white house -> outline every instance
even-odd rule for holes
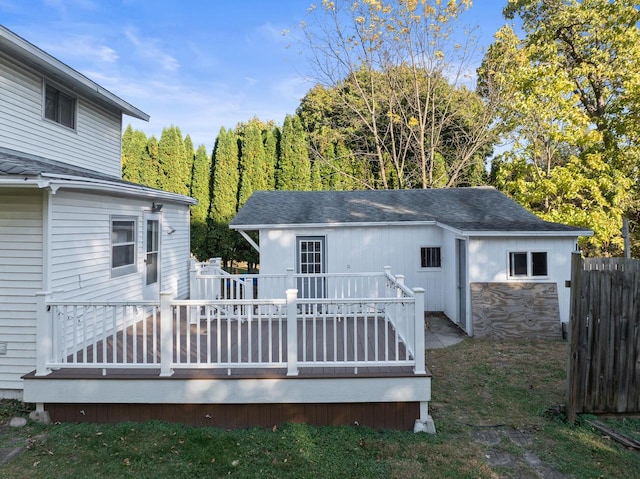
[[[45,293],[56,300],[96,301],[122,301],[145,298],[158,300],[160,291],[172,291],[177,298],[188,296],[189,218],[189,205],[196,203],[194,199],[125,182],[121,177],[121,135],[123,114],[148,121],[147,115],[71,68],[0,25],[0,396],[21,398],[23,386],[22,376],[36,368],[36,308],[38,295]]]
[[[569,313],[569,290],[564,283],[570,279],[570,254],[577,249],[577,237],[593,234],[590,230],[544,221],[526,210],[492,187],[415,190],[297,192],[293,191],[256,191],[231,222],[231,227],[244,235],[260,253],[260,274],[280,274],[290,267],[298,273],[343,273],[381,270],[385,266],[391,266],[393,271],[403,274],[406,286],[425,288],[425,310],[444,313],[470,335],[500,337],[530,335],[559,337],[562,322],[567,324]],[[259,244],[255,244],[246,233],[259,231]]]

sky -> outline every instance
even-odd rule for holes
[[[254,117],[281,125],[286,115],[294,113],[301,99],[314,84],[305,55],[284,31],[295,32],[298,25],[307,18],[307,10],[314,0],[0,0],[0,24],[52,55],[150,116],[150,122],[125,117],[122,123],[159,138],[163,128],[173,125],[178,126],[184,135],[189,134],[195,146],[203,144],[210,152],[221,127],[231,128]],[[501,12],[506,0],[473,0],[473,6],[461,20],[462,25],[475,26],[480,46],[488,46],[497,30],[505,23]]]

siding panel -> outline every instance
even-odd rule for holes
[[[22,381],[20,377],[35,368],[35,293],[42,290],[43,259],[42,254],[42,195],[41,191],[21,192],[14,190],[0,191],[0,341],[7,341],[7,356],[0,356],[0,389],[22,389]]]

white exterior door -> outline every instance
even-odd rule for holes
[[[160,214],[146,214],[144,221],[144,299],[159,299],[160,265]]]
[[[297,273],[306,276],[299,277],[297,283],[298,293],[298,297],[305,298],[325,298],[325,277],[320,275],[326,274],[325,241],[325,237],[297,237],[296,257]]]
[[[468,280],[467,269],[467,258],[466,241],[463,239],[456,239],[456,256],[457,270],[456,274],[457,290],[457,317],[455,322],[464,330],[467,331],[467,284]]]

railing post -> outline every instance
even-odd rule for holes
[[[405,276],[400,274],[396,275],[396,281],[399,286],[404,286],[405,282]],[[401,288],[396,288],[396,297],[400,298],[403,294],[403,292]]]
[[[393,287],[391,282],[390,284],[390,279],[392,278],[391,271],[391,266],[384,266],[383,271],[384,269],[385,283],[385,295],[390,298],[392,289]]]
[[[196,259],[192,257],[189,261],[190,266],[189,273],[190,280],[189,281],[189,298],[193,300],[194,299],[201,299],[199,293],[197,286],[197,281],[198,271],[196,268]]]
[[[173,317],[171,304],[172,292],[160,292],[160,344],[161,366],[160,376],[170,376],[174,373],[171,369],[171,365],[173,358]],[[177,329],[179,332],[179,324]]]
[[[297,363],[298,351],[297,317],[297,299],[298,289],[287,289],[286,293],[287,297],[287,376],[298,376],[298,370]]]
[[[415,328],[414,333],[414,353],[415,361],[414,374],[425,374],[425,333],[424,310],[424,296],[425,292],[424,288],[413,288],[415,304],[414,303],[415,317],[414,324]]]
[[[290,267],[286,269],[286,283],[285,287],[288,289],[292,289],[297,287],[294,282],[293,272],[295,270],[291,267]]]
[[[47,368],[47,363],[52,360],[53,344],[52,312],[47,310],[47,303],[50,299],[50,294],[47,292],[37,292],[36,297],[36,376],[45,376],[51,373],[51,369]]]
[[[218,257],[216,258],[210,258],[209,262],[210,266],[210,270],[209,274],[213,274],[216,275],[221,274],[221,265],[222,259]]]

